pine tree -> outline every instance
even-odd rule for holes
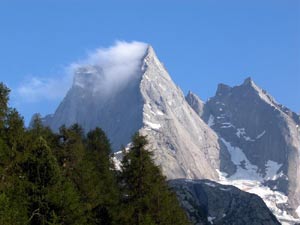
[[[110,159],[111,150],[109,141],[103,131],[99,128],[89,132],[85,139],[82,129],[79,125],[75,124],[69,128],[61,127],[59,136],[58,137],[58,147],[55,152],[65,176],[67,177],[75,184],[76,188],[80,194],[84,212],[90,224],[95,224],[108,225],[113,223],[115,217],[116,211],[115,209],[118,201],[117,184],[113,169],[113,165]]]
[[[72,179],[74,183],[78,186],[80,186],[80,172],[81,168],[79,165],[83,160],[85,153],[85,147],[83,141],[84,137],[82,128],[78,124],[74,124],[69,128],[64,127],[66,126],[61,126],[57,142],[58,144],[57,149],[55,149],[55,153],[58,160],[63,169],[64,175]]]
[[[52,132],[52,131],[49,127],[45,127],[42,123],[42,119],[40,114],[36,113],[38,114],[34,114],[30,123],[30,127],[29,134],[32,136],[38,136],[43,137],[46,141],[47,139],[47,145],[54,151],[58,144],[58,135]]]
[[[23,225],[27,223],[28,219],[26,206],[22,200],[21,202],[20,195],[14,195],[12,192],[8,191],[6,192],[2,192],[0,195],[0,224],[3,225]]]
[[[71,181],[64,176],[52,151],[58,144],[57,135],[53,134],[49,128],[43,127],[41,122],[40,117],[35,117],[30,130],[25,130],[23,119],[16,110],[8,107],[8,96],[9,90],[2,84],[0,84],[0,180],[0,224],[6,225],[41,224],[61,224],[68,225],[79,224],[77,225],[87,224],[86,217],[83,213],[83,206],[80,200],[80,196]]]
[[[171,224],[178,225],[185,225],[189,224],[187,217],[183,210],[179,205],[178,201],[175,195],[168,186],[165,178],[162,174],[160,168],[155,165],[152,157],[152,153],[145,149],[147,144],[146,137],[136,134],[133,138],[131,147],[128,152],[124,152],[124,158],[122,162],[122,171],[120,179],[122,194],[122,204],[123,202],[122,212],[120,216],[120,224],[149,225],[156,224],[167,225]]]
[[[7,115],[7,118],[5,124],[5,131],[6,141],[9,146],[11,149],[12,153],[14,153],[17,151],[21,152],[24,151],[24,141],[25,131],[23,118],[20,115],[16,110],[17,109],[10,109]]]
[[[56,159],[53,154],[46,141],[43,137],[37,136],[35,140],[33,140],[32,146],[27,154],[26,158],[22,164],[22,168],[27,180],[27,190],[29,206],[29,223],[34,225],[58,224],[76,224],[80,225],[85,223],[85,219],[80,202],[80,197],[73,185],[68,179],[64,178],[58,164]]]
[[[10,90],[2,83],[0,83],[0,132],[3,129],[4,125],[4,121],[7,114],[8,108],[9,108],[8,105],[9,96]]]
[[[170,190],[159,168],[154,164],[151,153],[145,149],[147,142],[144,136],[134,135],[133,144],[129,152],[125,153],[119,184],[116,180],[116,174],[111,158],[111,149],[109,141],[103,131],[99,127],[88,133],[86,138],[81,127],[76,124],[67,129],[64,125],[58,134],[54,134],[49,128],[43,126],[39,115],[35,116],[29,130],[25,129],[23,119],[16,110],[8,107],[9,89],[0,82],[0,225],[17,225],[21,224],[40,225],[112,225],[116,224],[133,225],[171,224],[178,225],[189,224],[185,215],[178,203],[175,195]]]
[[[6,225],[19,224],[26,224],[28,218],[27,215],[27,201],[22,178],[18,164],[21,157],[24,144],[24,139],[25,133],[23,120],[15,109],[11,109],[8,105],[9,95],[9,89],[2,83],[0,83],[0,224]]]
[[[104,132],[104,131],[99,128],[95,128],[94,130],[90,131],[87,135],[86,146],[87,144],[87,150],[91,160],[95,161],[97,165],[98,170],[101,172],[106,172],[113,168],[113,165],[110,160],[111,148],[110,143]]]
[[[113,164],[110,158],[111,150],[110,144],[108,139],[105,134],[100,128],[96,128],[95,130],[91,131],[87,134],[86,144],[87,152],[87,161],[90,163],[92,171],[89,172],[89,180],[84,181],[85,187],[90,191],[85,191],[88,195],[88,201],[91,207],[91,221],[95,224],[108,225],[113,223],[116,216],[116,207],[118,203],[118,192],[117,183],[114,172]]]

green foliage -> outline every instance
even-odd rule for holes
[[[4,126],[4,121],[7,113],[8,107],[8,103],[10,90],[2,83],[0,83],[0,130],[2,130]]]
[[[5,123],[5,135],[8,146],[10,147],[12,152],[18,151],[22,151],[25,149],[22,149],[24,141],[24,134],[25,132],[23,119],[15,109],[10,109],[8,112],[7,117]]]
[[[83,182],[86,184],[85,188],[89,189],[87,198],[89,205],[92,209],[91,214],[91,222],[94,224],[103,224],[107,225],[115,223],[114,219],[117,213],[116,211],[116,207],[118,204],[118,190],[117,183],[113,168],[113,164],[110,159],[111,149],[109,141],[105,134],[100,128],[96,128],[95,130],[91,131],[87,134],[86,144],[87,150],[86,158],[86,162],[89,162],[90,168],[89,174],[93,179]]]
[[[8,107],[9,89],[0,82],[0,225],[115,225],[120,224],[125,225],[184,224],[188,224],[185,215],[179,206],[176,197],[169,189],[165,179],[162,175],[160,169],[154,164],[151,152],[144,150],[147,143],[145,137],[137,135],[133,139],[133,145],[129,152],[124,155],[122,171],[116,171],[111,158],[111,150],[110,143],[104,132],[99,127],[85,135],[81,127],[76,124],[68,128],[63,125],[57,135],[48,128],[43,126],[40,115],[35,115],[29,129],[25,129],[23,119],[16,110]]]
[[[151,152],[146,150],[147,141],[145,137],[137,134],[133,137],[132,146],[128,152],[124,152],[124,158],[122,164],[121,182],[122,186],[123,207],[120,220],[122,224],[138,224],[136,225],[145,224],[172,224],[185,225],[189,223],[185,214],[178,204],[176,197],[167,185],[165,177],[162,174],[160,169],[154,163]]]
[[[17,225],[21,225],[26,224],[28,220],[27,215],[26,206],[19,201],[21,199],[16,199],[16,197],[18,198],[21,196],[8,196],[7,193],[1,193],[0,196],[0,224],[3,225],[10,225],[14,224]]]
[[[55,157],[43,137],[38,137],[33,143],[32,147],[28,156],[22,164],[23,171],[26,172],[26,177],[28,182],[27,187],[27,192],[29,200],[29,208],[31,213],[30,218],[30,224],[40,224],[42,225],[59,221],[62,224],[82,224],[85,222],[81,204],[79,200],[79,196],[74,187],[67,179],[62,176],[62,173]]]

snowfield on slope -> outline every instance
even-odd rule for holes
[[[279,206],[282,205],[287,204],[288,198],[283,192],[275,191],[264,185],[263,184],[264,181],[277,179],[281,174],[279,170],[282,165],[270,160],[266,164],[266,175],[264,176],[258,172],[258,167],[250,163],[246,156],[240,148],[232,146],[229,142],[222,138],[222,141],[226,146],[230,154],[232,162],[238,167],[236,173],[228,177],[226,173],[218,171],[219,177],[219,183],[226,185],[232,185],[244,191],[255,194],[261,197],[272,212],[278,219],[283,225],[293,225],[296,223],[300,223],[300,219],[297,219],[290,215],[283,209]],[[300,217],[300,205],[296,211]]]

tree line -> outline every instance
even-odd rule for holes
[[[9,90],[4,84],[0,82],[0,225],[7,225],[131,225],[185,225],[190,224],[174,193],[170,189],[159,167],[154,164],[151,151],[146,150],[147,138],[138,134],[133,136],[131,148],[127,151],[123,150],[124,154],[120,171],[116,170],[113,163],[110,142],[103,130],[97,128],[85,134],[78,124],[68,127],[62,126],[57,133],[52,132],[50,128],[43,126],[40,117],[36,116],[30,128],[26,128],[22,117],[17,111],[9,106]]]

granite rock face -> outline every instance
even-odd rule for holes
[[[44,124],[49,126],[56,132],[60,126],[64,124],[68,126],[74,123],[80,124],[86,132],[98,126],[106,132],[112,143],[115,151],[120,150],[122,144],[126,146],[135,132],[139,132],[147,136],[150,143],[149,147],[154,151],[155,162],[162,167],[163,172],[169,179],[180,178],[207,178],[217,180],[219,175],[216,170],[224,166],[224,170],[234,168],[224,144],[220,140],[213,130],[196,114],[186,101],[184,95],[178,86],[174,84],[168,73],[157,57],[152,47],[148,46],[145,50],[135,71],[128,82],[109,95],[101,92],[101,84],[105,77],[104,70],[100,67],[93,65],[89,65],[79,68],[75,73],[73,85],[54,114],[43,119]]]
[[[190,91],[189,91],[186,97],[186,100],[189,104],[200,117],[202,117],[203,113],[204,113],[204,109],[205,103],[196,95]]]
[[[182,178],[207,178],[217,180],[218,176],[216,169],[223,165],[223,161],[229,161],[225,164],[230,164],[229,155],[225,147],[218,137],[193,110],[187,103],[183,94],[179,87],[175,85],[164,67],[157,58],[152,48],[149,48],[143,64],[144,71],[140,86],[141,93],[144,101],[143,116],[143,121],[144,125],[140,131],[142,134],[147,135],[150,143],[150,149],[154,149],[155,159],[158,165],[162,165],[163,172],[169,179]]]
[[[180,179],[169,181],[169,184],[176,193],[183,207],[186,211],[191,221],[196,225],[207,225],[211,224],[218,225],[243,225],[247,224],[256,225],[278,225],[280,224],[276,218],[271,212],[261,198],[256,195],[242,191],[233,186],[223,185],[207,180],[189,180]]]
[[[120,149],[122,144],[125,146],[129,141],[132,135],[143,125],[142,121],[143,101],[142,97],[139,91],[139,85],[140,77],[136,76],[132,78],[128,84],[117,91],[112,93],[108,96],[93,86],[101,82],[102,72],[100,68],[88,66],[83,68],[79,68],[75,73],[73,85],[53,115],[46,116],[43,120],[45,125],[50,126],[54,131],[58,131],[59,127],[63,125],[69,126],[75,123],[80,124],[84,130],[86,132],[98,126],[105,130],[105,131],[112,141],[112,147],[115,149]]]
[[[286,211],[295,217],[300,216],[294,211],[300,206],[300,133],[299,129],[300,123],[298,115],[282,105],[276,102],[273,97],[256,85],[251,78],[247,78],[242,85],[233,87],[222,84],[219,85],[215,96],[209,99],[205,104],[204,109],[199,112],[197,107],[193,106],[198,104],[189,102],[194,109],[207,123],[216,132],[227,147],[231,155],[231,159],[236,166],[236,170],[232,173],[227,174],[227,178],[237,184],[237,180],[251,180],[253,183],[257,181],[261,187],[268,188],[277,193],[273,196],[281,194],[288,197],[288,201],[279,200],[275,198],[273,201],[278,203],[276,207],[279,207],[283,215]]]
[[[54,114],[43,118],[43,123],[56,131],[63,125],[69,126],[77,122],[87,132],[96,127],[101,127],[106,133],[111,141],[114,152],[120,150],[122,146],[126,146],[131,140],[131,136],[136,132],[146,135],[149,142],[149,149],[153,150],[155,163],[160,166],[168,179],[208,179],[234,185],[243,190],[260,195],[278,218],[286,219],[286,212],[297,217],[296,208],[300,209],[299,178],[300,174],[299,163],[300,139],[299,130],[300,120],[299,116],[280,104],[276,103],[274,99],[256,85],[251,79],[247,79],[242,85],[233,88],[226,85],[219,85],[217,95],[204,104],[196,95],[190,92],[186,98],[181,90],[172,80],[166,69],[158,59],[152,47],[145,46],[133,63],[123,60],[121,55],[116,58],[124,63],[120,65],[109,64],[107,68],[97,64],[80,65],[74,72],[74,78],[72,86]],[[131,70],[127,70],[126,79],[118,79],[119,74],[122,78],[122,68],[131,65]],[[118,77],[110,78],[111,70],[117,73]],[[123,49],[126,54],[132,49]]]

